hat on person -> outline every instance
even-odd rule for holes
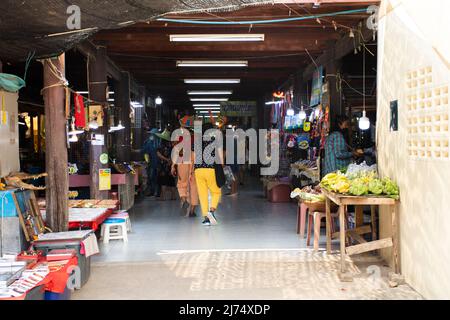
[[[159,138],[167,141],[171,141],[171,134],[166,128],[163,133],[155,133],[155,135]]]
[[[193,127],[194,123],[194,116],[189,116],[187,115],[185,116],[179,120],[180,125],[183,127],[190,128],[188,127]]]

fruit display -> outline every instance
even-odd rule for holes
[[[320,186],[314,186],[316,187],[309,186],[307,186],[301,189],[297,188],[293,191],[291,193],[291,198],[299,197],[304,201],[314,203],[324,202],[325,201],[325,197],[322,193]]]
[[[334,192],[356,196],[373,195],[379,196],[384,195],[397,200],[399,199],[399,189],[397,184],[388,178],[380,179],[375,171],[361,171],[357,173],[353,173],[350,177],[338,171],[338,172],[327,174],[322,180],[320,185],[327,190]]]
[[[351,185],[350,186],[350,181],[345,175],[338,171],[338,172],[327,174],[322,180],[320,185],[324,188],[330,191],[341,193],[348,193],[349,190]]]

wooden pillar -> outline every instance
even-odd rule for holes
[[[330,117],[331,121],[335,121],[337,115],[344,115],[345,111],[341,99],[341,92],[337,89],[338,85],[336,75],[340,72],[341,64],[341,60],[335,58],[335,47],[334,43],[329,45],[329,53],[330,59],[325,66],[327,76],[326,79],[328,82],[329,97],[330,109]]]
[[[46,124],[46,170],[48,175],[46,179],[46,217],[47,223],[54,232],[65,231],[68,229],[68,174],[67,167],[68,163],[65,103],[65,91],[63,86],[55,86],[55,84],[61,83],[61,79],[57,79],[52,68],[57,69],[63,76],[65,72],[65,57],[63,53],[60,57],[44,60],[44,88],[48,88],[43,91],[45,108]]]
[[[116,143],[117,149],[117,161],[129,162],[131,159],[131,138],[130,99],[130,75],[126,72],[122,72],[121,79],[118,84],[118,87],[115,91],[115,102],[119,109],[119,119],[125,128],[117,132],[117,139]]]
[[[88,62],[88,70],[89,98],[99,104],[106,105],[107,101],[107,64],[106,47],[98,47],[94,55],[89,55]],[[108,138],[108,113],[106,107],[103,107],[103,126],[99,127],[95,132],[95,134],[99,134],[104,136],[104,145],[90,145],[90,173],[91,177],[90,186],[90,197],[93,199],[108,199],[108,191],[99,191],[99,169],[108,168],[108,165],[104,165],[100,163],[100,155],[107,152]]]

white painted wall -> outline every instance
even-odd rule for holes
[[[450,0],[383,0],[381,4],[378,39],[378,84],[377,139],[379,155],[379,167],[381,175],[389,176],[399,183],[401,195],[400,216],[400,240],[402,273],[409,284],[426,298],[441,299],[450,299],[450,147],[450,121],[449,96],[441,93],[450,87]],[[398,100],[399,110],[399,132],[390,132],[390,104],[391,100]],[[391,234],[389,213],[382,210],[380,218],[380,230],[382,238]],[[414,87],[414,79],[408,79],[408,75],[413,76],[410,72],[418,71],[419,77],[422,70],[426,72],[431,70],[429,81],[421,84],[419,78],[417,83],[418,87]],[[408,110],[408,105],[415,102],[414,94],[418,95],[417,110]],[[390,254],[390,248],[382,251],[386,259]],[[427,96],[431,91],[431,97],[428,104]],[[440,122],[436,122],[436,116],[440,116]],[[414,116],[419,123],[414,125]],[[412,131],[408,132],[410,122]],[[440,132],[436,130],[439,123]],[[424,101],[424,109],[420,106]],[[424,100],[420,100],[423,93]],[[418,142],[417,148],[413,145]],[[437,146],[438,140],[441,146]]]
[[[2,95],[4,96],[5,106],[8,115],[6,124],[3,124],[0,118],[0,177],[7,175],[13,171],[19,171],[20,167],[19,156],[19,145],[18,122],[17,123],[18,115],[18,106],[17,102],[18,98],[18,93],[11,93],[0,90],[0,110],[2,110]]]

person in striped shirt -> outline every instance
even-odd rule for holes
[[[346,167],[351,163],[353,156],[360,156],[361,154],[357,151],[353,152],[348,145],[345,138],[347,135],[349,127],[349,119],[344,116],[338,116],[337,121],[338,126],[336,130],[329,135],[325,143],[325,153],[323,173],[322,176],[325,176],[326,174],[340,170]]]

